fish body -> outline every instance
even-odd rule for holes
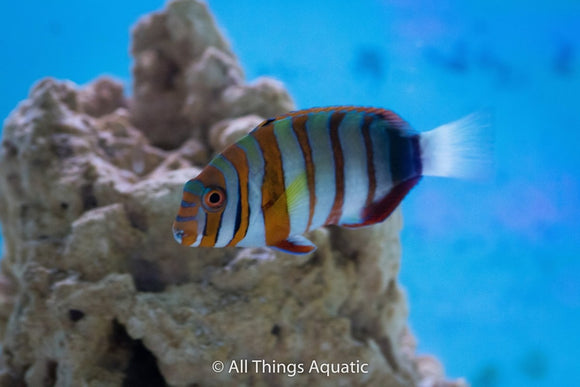
[[[463,147],[456,146],[455,133],[469,126],[465,123],[454,123],[420,135],[395,113],[386,109],[340,106],[296,111],[266,120],[237,142],[215,157],[199,175],[185,184],[180,208],[173,226],[174,237],[180,244],[195,247],[216,247],[235,246],[250,247],[269,246],[289,253],[304,254],[315,250],[315,245],[301,235],[308,231],[331,224],[354,228],[371,225],[385,220],[424,174],[447,176],[460,175],[467,167],[452,165],[464,161]]]

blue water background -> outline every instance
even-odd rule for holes
[[[403,259],[401,279],[410,300],[410,323],[419,340],[419,351],[439,356],[451,377],[465,376],[476,386],[541,386],[580,385],[580,373],[576,372],[580,353],[580,240],[580,113],[580,1],[553,0],[549,2],[511,0],[477,2],[378,0],[361,1],[242,1],[217,0],[208,2],[226,32],[250,80],[265,74],[283,80],[300,108],[325,105],[348,104],[383,106],[398,112],[416,128],[424,131],[479,110],[492,113],[496,140],[496,177],[487,184],[427,177],[404,201]],[[160,1],[36,1],[6,3],[0,16],[1,83],[0,116],[5,118],[34,82],[44,76],[70,79],[83,85],[103,73],[114,75],[130,85],[129,28],[140,15],[162,7]]]

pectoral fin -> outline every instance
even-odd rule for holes
[[[288,213],[290,218],[295,217],[308,217],[309,207],[309,200],[306,173],[304,172],[296,177],[286,189],[286,196]]]
[[[293,254],[307,254],[315,251],[316,247],[313,243],[306,238],[300,235],[293,235],[286,239],[271,247],[286,253]]]

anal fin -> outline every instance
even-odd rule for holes
[[[297,254],[301,255],[310,253],[316,251],[316,246],[310,241],[306,238],[300,235],[293,235],[271,247],[286,253],[293,254]]]
[[[395,186],[385,197],[363,209],[362,216],[363,221],[361,223],[349,224],[342,224],[341,226],[348,228],[357,228],[367,226],[384,221],[396,208],[412,188],[418,183],[422,176],[418,176],[404,181]]]

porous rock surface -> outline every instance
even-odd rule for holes
[[[247,132],[261,119],[293,109],[292,100],[281,84],[267,78],[247,85],[236,59],[205,5],[197,0],[172,1],[164,11],[143,17],[133,31],[134,93],[129,101],[118,82],[104,77],[81,89],[69,81],[41,80],[5,122],[0,150],[0,217],[5,245],[0,278],[0,386],[160,386],[285,385],[452,386],[463,382],[445,382],[441,365],[431,357],[416,357],[414,341],[407,327],[407,303],[397,281],[401,254],[399,238],[401,215],[398,210],[384,224],[354,231],[337,228],[320,229],[309,234],[319,248],[314,255],[295,257],[265,249],[195,249],[182,247],[174,241],[170,231],[184,182],[197,174],[212,155]],[[304,372],[291,376],[279,368],[273,372],[229,372],[233,360],[241,359],[304,365]],[[368,363],[367,373],[346,373],[328,376],[309,371],[313,359],[319,363]],[[211,363],[223,360],[226,370],[215,373]]]

